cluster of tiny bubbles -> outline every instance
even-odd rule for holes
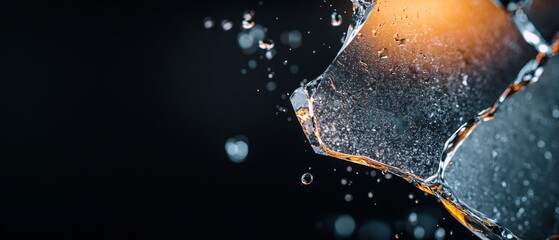
[[[338,217],[337,217],[334,223],[334,228],[336,235],[342,237],[342,238],[346,238],[350,237],[354,233],[356,226],[355,220],[354,220],[352,216],[348,215],[342,215]]]
[[[342,15],[334,11],[331,15],[331,25],[335,27],[340,26],[342,23]]]
[[[233,162],[236,163],[241,163],[245,161],[248,154],[249,149],[248,140],[245,136],[240,135],[235,137],[227,139],[224,147],[229,159]]]
[[[300,178],[302,184],[304,185],[308,185],[312,183],[314,178],[313,175],[307,172],[303,174],[302,173],[301,180]]]

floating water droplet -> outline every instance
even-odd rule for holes
[[[555,118],[559,118],[559,109],[556,105],[552,111],[552,116]]]
[[[249,60],[248,63],[248,67],[251,69],[255,69],[257,66],[258,65],[256,61],[254,60]]]
[[[539,140],[537,143],[537,146],[540,148],[544,148],[546,145],[544,141],[543,140]]]
[[[286,45],[287,45],[292,48],[297,48],[301,46],[302,42],[302,35],[300,31],[296,30],[290,30],[292,31],[283,32],[280,37],[281,42]]]
[[[352,194],[348,193],[346,195],[345,193],[344,199],[345,201],[350,202],[354,199],[353,198]]]
[[[367,196],[370,198],[374,197],[373,196],[373,192],[368,192]]]
[[[269,40],[261,40],[258,42],[258,46],[262,49],[267,50],[271,50],[274,46],[274,42],[272,40],[268,39]]]
[[[307,172],[303,174],[302,173],[301,179],[301,183],[304,185],[308,185],[312,183],[313,181],[313,177],[314,179],[313,175]]]
[[[265,53],[266,59],[271,60],[276,54],[276,50],[274,49],[273,49],[266,51],[266,55]]]
[[[335,27],[340,26],[342,22],[342,15],[336,12],[333,12],[331,15],[331,25]]]
[[[214,22],[213,18],[209,17],[205,17],[203,23],[204,21],[204,27],[207,29],[209,29],[213,27],[214,26]]]
[[[255,12],[254,10],[246,10],[243,14],[243,19],[246,20],[252,20],[254,16]]]
[[[236,163],[240,163],[245,161],[248,154],[249,147],[248,146],[248,142],[247,138],[241,135],[238,136],[233,138],[231,138],[227,139],[225,143],[225,150],[228,156],[231,161]]]
[[[233,27],[233,23],[230,21],[226,19],[224,19],[223,21],[222,19],[221,25],[223,29],[223,30],[228,31]]]
[[[414,196],[411,192],[408,196],[409,199],[413,199],[414,197]]]
[[[445,234],[445,229],[441,227],[440,227],[436,229],[435,234],[435,239],[438,240],[443,240],[445,238],[446,232]]]
[[[408,217],[408,221],[413,225],[417,224],[418,218],[418,217],[417,213],[413,212],[412,211]]]
[[[275,91],[277,87],[277,84],[275,82],[271,81],[266,84],[266,89],[271,92]]]
[[[242,27],[245,29],[250,29],[255,26],[255,22],[252,20],[243,20],[242,23]]]
[[[290,69],[289,69],[292,74],[295,74],[299,72],[299,66],[295,64],[294,64],[290,66]]]
[[[385,59],[389,57],[387,55],[388,49],[386,48],[382,48],[381,50],[377,51],[377,57],[381,59]]]
[[[340,182],[341,182],[341,184],[345,186],[346,184],[347,186],[348,181],[344,178],[342,178]]]
[[[354,219],[349,215],[344,215],[340,216],[335,220],[334,227],[336,234],[342,237],[348,237],[352,235],[355,229],[356,225]]]
[[[544,158],[548,160],[550,160],[552,157],[552,153],[550,151],[546,151],[544,154]]]
[[[413,231],[414,237],[417,239],[423,239],[425,236],[425,229],[421,226],[416,226]]]

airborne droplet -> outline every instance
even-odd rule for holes
[[[307,172],[305,173],[301,176],[301,183],[304,185],[308,185],[312,183],[314,176]]]
[[[231,21],[224,19],[223,21],[222,19],[221,25],[223,29],[223,30],[228,31],[233,27],[233,23]]]
[[[253,27],[254,25],[255,27],[255,22],[252,20],[246,20],[246,19],[242,21],[242,27],[245,29],[249,29]]]
[[[262,49],[269,50],[273,48],[274,46],[274,42],[271,40],[261,40],[258,42],[258,46]]]
[[[338,12],[333,12],[331,16],[331,25],[335,27],[338,26],[340,26],[342,22],[342,18],[341,14],[337,13]]]
[[[208,17],[204,18],[204,27],[207,29],[209,29],[213,27],[214,26],[214,22],[212,18],[211,17]]]

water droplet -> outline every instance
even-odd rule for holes
[[[266,84],[266,89],[271,92],[275,91],[277,87],[277,84],[275,82],[271,81]]]
[[[352,171],[352,167],[351,166],[347,166],[346,169],[347,172],[351,172]]]
[[[227,139],[225,143],[225,150],[228,156],[231,161],[236,163],[240,163],[245,161],[248,154],[249,147],[247,138],[241,135],[238,136],[233,138],[231,138]]]
[[[544,154],[545,159],[550,160],[552,157],[552,153],[548,151],[547,150]]]
[[[435,239],[438,240],[443,240],[445,237],[446,233],[444,228],[440,227],[436,229],[435,234]]]
[[[559,108],[556,106],[552,111],[552,116],[555,118],[559,118]]]
[[[368,192],[367,196],[370,198],[374,197],[373,196],[373,192]]]
[[[255,22],[252,20],[246,20],[246,19],[242,21],[242,27],[245,29],[251,29],[254,25],[255,27]]]
[[[272,50],[268,50],[265,55],[266,57],[266,59],[271,60],[276,54],[276,50],[274,49],[270,49]]]
[[[303,174],[302,173],[301,179],[301,183],[304,185],[308,185],[312,183],[313,181],[313,177],[314,179],[313,175],[307,172]]]
[[[214,25],[214,20],[210,17],[205,17],[203,23],[204,21],[204,27],[207,29],[209,29],[213,27]]]
[[[241,74],[243,75],[247,74],[247,70],[243,68],[242,70],[241,68]]]
[[[408,39],[399,37],[398,33],[395,33],[394,36],[394,40],[397,42],[398,46],[405,46],[408,42],[409,40]]]
[[[354,219],[349,215],[342,215],[335,220],[334,227],[336,234],[342,237],[348,237],[352,235],[355,229],[356,225]]]
[[[290,66],[290,69],[289,69],[292,74],[295,74],[299,72],[299,66],[295,64],[294,64]]]
[[[415,212],[411,212],[408,218],[408,220],[409,222],[414,225],[417,224],[418,216]]]
[[[333,12],[331,15],[331,25],[335,27],[338,26],[340,26],[342,22],[342,15],[336,12]]]
[[[383,59],[385,59],[389,57],[386,55],[388,51],[388,49],[386,48],[382,48],[381,50],[377,51],[377,54],[378,58]]]
[[[392,174],[388,173],[383,176],[385,176],[385,180],[386,178],[387,180],[392,178],[394,176]]]
[[[546,145],[544,141],[543,140],[539,140],[537,143],[537,146],[540,148],[544,148]]]
[[[230,21],[226,19],[224,19],[223,21],[222,19],[221,25],[223,29],[223,30],[228,31],[233,27],[233,23]]]
[[[252,20],[253,16],[254,18],[255,11],[253,10],[246,10],[243,14],[243,19],[246,20]]]
[[[347,193],[346,195],[345,193],[344,199],[345,201],[350,202],[354,199],[353,198],[352,194]]]
[[[502,181],[501,184],[502,187],[506,187],[507,185],[508,184],[504,181]]]
[[[248,67],[251,69],[255,69],[257,66],[258,65],[256,61],[254,60],[249,60],[248,63]]]
[[[344,178],[342,178],[340,182],[341,182],[342,185],[347,185],[348,181]]]
[[[273,48],[274,47],[274,43],[273,41],[268,39],[269,40],[261,40],[258,42],[258,46],[262,49],[269,50]]]
[[[413,233],[415,238],[418,239],[423,239],[425,236],[425,230],[422,226],[418,226],[414,228]]]
[[[413,193],[410,193],[408,196],[409,199],[413,199],[414,197]]]

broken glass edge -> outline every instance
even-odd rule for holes
[[[529,61],[519,72],[514,82],[505,90],[491,107],[481,111],[473,118],[464,123],[445,143],[441,156],[438,170],[434,175],[424,179],[395,167],[384,164],[368,157],[342,153],[332,150],[322,141],[316,118],[313,112],[313,95],[317,90],[323,78],[323,74],[305,85],[295,90],[290,98],[291,103],[298,119],[315,153],[328,156],[371,167],[382,171],[391,173],[405,179],[421,190],[429,194],[437,196],[451,215],[478,237],[482,239],[520,239],[509,230],[490,218],[454,197],[451,190],[444,180],[444,172],[455,152],[476,127],[483,122],[491,120],[501,104],[509,97],[537,81],[543,72],[543,68],[548,58],[555,56],[559,53],[559,31],[555,36],[552,46],[548,44],[523,12],[522,8],[531,5],[531,0],[521,1],[512,8],[510,4],[505,6],[497,0],[492,1],[512,13],[511,19],[525,41],[534,47],[538,53],[534,59]],[[353,17],[344,42],[334,61],[353,39],[367,20],[372,8],[376,5],[376,0],[366,3],[361,0],[352,0],[354,11]]]

